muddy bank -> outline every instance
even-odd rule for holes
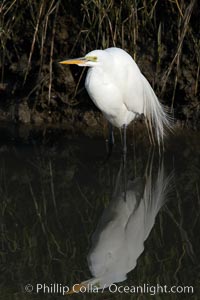
[[[152,85],[160,100],[173,111],[175,118],[179,123],[196,129],[200,127],[199,77],[200,63],[200,51],[199,38],[200,14],[197,1],[159,1],[152,3],[144,1],[121,3],[107,0],[104,4],[97,1],[74,1],[72,5],[70,1],[52,1],[48,3],[44,1],[34,1],[30,2],[24,1],[6,1],[1,8],[2,13],[0,38],[2,46],[0,65],[1,71],[0,96],[0,121],[8,121],[25,124],[63,124],[74,127],[84,126],[101,128],[104,121],[84,90],[84,80],[87,73],[82,68],[61,66],[57,61],[70,57],[79,57],[96,48],[100,49],[115,46],[123,48],[133,56],[142,71]]]

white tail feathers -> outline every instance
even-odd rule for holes
[[[147,120],[147,128],[150,135],[150,138],[154,144],[154,140],[152,131],[152,127],[154,128],[159,147],[162,141],[167,130],[171,131],[172,129],[172,120],[168,114],[167,113],[167,109],[160,103],[151,86],[145,77],[142,75],[144,87],[144,114]]]

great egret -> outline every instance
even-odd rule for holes
[[[75,64],[82,67],[90,67],[87,73],[85,84],[86,89],[90,97],[96,106],[100,109],[107,120],[114,126],[120,128],[124,127],[124,143],[126,143],[126,126],[139,115],[145,115],[147,122],[146,122],[150,135],[153,139],[152,127],[154,127],[158,144],[160,144],[163,140],[165,129],[169,129],[171,127],[169,118],[164,108],[156,96],[152,88],[147,80],[140,71],[138,66],[130,55],[122,49],[113,47],[102,50],[95,50],[88,53],[85,57],[66,60],[59,62],[62,64]]]
[[[159,166],[154,178],[152,173],[153,167],[153,155],[149,166],[147,165],[146,171],[143,177],[138,177],[127,183],[126,201],[124,201],[123,182],[121,179],[122,173],[120,168],[116,182],[114,192],[111,200],[109,204],[105,209],[103,214],[92,237],[92,245],[87,258],[90,271],[94,277],[75,286],[76,289],[72,288],[68,293],[79,292],[82,286],[88,289],[103,289],[115,283],[124,281],[127,277],[127,273],[135,268],[139,257],[144,249],[144,243],[150,233],[155,222],[156,216],[163,205],[166,201],[166,197],[169,192],[172,175],[165,177],[164,166],[163,162]]]

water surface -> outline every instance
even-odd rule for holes
[[[200,149],[199,134],[187,131],[179,132],[168,140],[164,154],[160,156],[157,149],[152,149],[148,143],[129,135],[126,177],[121,166],[121,147],[120,138],[116,137],[116,143],[112,157],[105,163],[106,145],[103,137],[88,137],[70,133],[63,129],[34,130],[30,131],[23,128],[1,128],[0,153],[0,167],[1,247],[0,251],[1,265],[1,299],[58,299],[62,297],[60,293],[36,292],[36,283],[44,283],[50,287],[55,283],[70,286],[90,279],[103,273],[105,281],[122,281],[118,286],[146,285],[193,286],[194,294],[156,294],[154,299],[199,299],[200,266],[200,194]],[[85,293],[64,296],[73,299],[149,299],[153,297],[148,294],[113,293],[106,289],[101,293]],[[25,291],[26,284],[30,284],[34,287],[32,293]],[[124,186],[128,200],[124,201]]]

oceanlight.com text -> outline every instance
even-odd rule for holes
[[[192,286],[174,285],[172,286],[156,284],[154,285],[147,283],[140,285],[122,285],[114,284],[108,285],[110,286],[105,285],[100,289],[95,286],[90,284],[86,285],[82,285],[78,291],[77,288],[78,284],[74,284],[71,288],[67,285],[56,283],[47,284],[45,283],[38,283],[34,285],[28,283],[24,288],[25,292],[30,293],[35,292],[33,293],[54,294],[60,294],[64,295],[70,291],[74,293],[102,293],[106,290],[111,293],[132,294],[148,294],[152,295],[161,294],[194,294],[194,287]]]

